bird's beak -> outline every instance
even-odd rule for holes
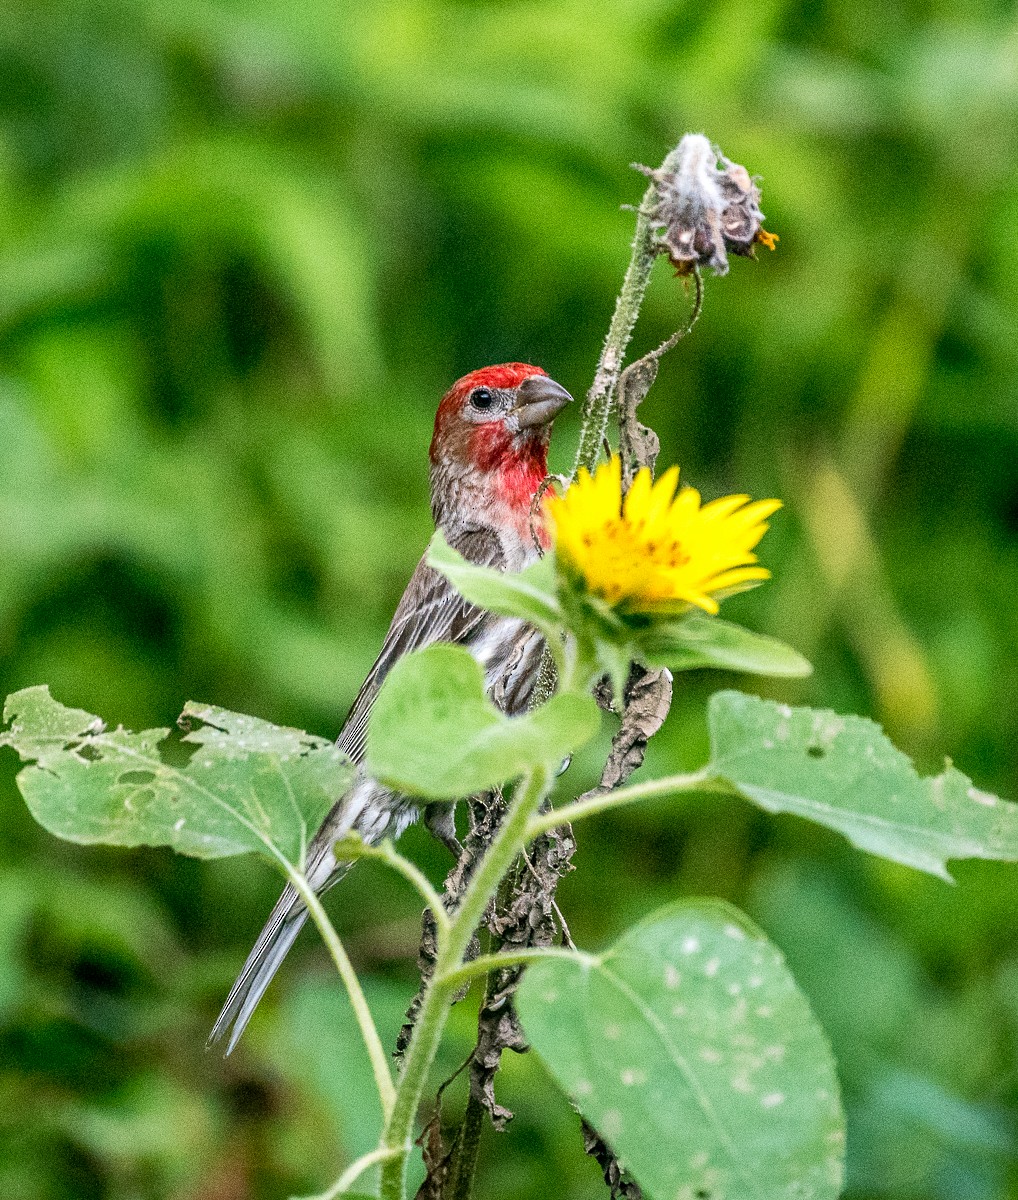
[[[529,377],[520,384],[517,390],[517,402],[510,415],[516,416],[520,429],[550,424],[562,409],[573,400],[571,396],[561,385],[546,376],[538,375]]]

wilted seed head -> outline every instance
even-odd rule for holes
[[[654,170],[642,166],[638,168],[658,184],[658,199],[650,220],[658,230],[660,247],[681,274],[688,274],[695,265],[710,266],[718,276],[728,272],[727,251],[752,258],[754,244],[758,241],[772,249],[776,238],[762,229],[763,215],[759,209],[760,193],[755,181],[744,167],[729,160],[703,135],[687,134],[677,147],[675,168]]]

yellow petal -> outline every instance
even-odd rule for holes
[[[625,515],[631,522],[638,523],[645,521],[652,493],[652,480],[650,470],[643,467],[637,474],[625,499]]]
[[[751,501],[746,495],[725,496],[704,505],[697,490],[683,487],[678,493],[679,471],[673,466],[655,482],[646,468],[639,470],[624,502],[621,493],[621,461],[614,456],[591,474],[583,470],[563,497],[550,496],[544,505],[558,553],[592,593],[631,612],[676,612],[691,604],[713,614],[718,610],[717,594],[769,578],[769,572],[757,564],[753,550],[767,529],[766,520],[781,504],[776,500]]]
[[[676,465],[666,470],[654,485],[648,507],[647,518],[648,524],[656,521],[667,512],[673,500],[678,483],[679,475],[679,469]]]

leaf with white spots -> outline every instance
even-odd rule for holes
[[[554,956],[531,965],[522,982],[517,1001],[527,1037],[563,1089],[636,1179],[648,1200],[832,1200],[839,1195],[843,1176],[844,1124],[835,1069],[827,1040],[777,950],[741,913],[718,901],[679,901],[634,927],[604,955]]]
[[[859,716],[841,716],[829,710],[792,707],[727,690],[712,697],[709,716],[712,752],[711,769],[746,797],[768,811],[794,813],[841,832],[858,848],[950,880],[945,863],[951,858],[979,858],[1018,861],[1018,806],[976,789],[968,778],[949,764],[939,776],[922,778],[906,755],[895,748],[877,724]]]
[[[159,749],[170,734],[165,728],[134,733],[120,728],[109,730],[92,714],[60,705],[43,685],[10,695],[3,710],[8,729],[0,731],[0,746],[10,746],[28,763],[16,780],[34,818],[55,835],[74,842],[128,846],[165,845],[194,857],[213,858],[254,851],[278,863],[281,857],[302,868],[309,829],[314,830],[351,781],[351,764],[331,741],[203,704],[187,704],[180,722],[190,730],[182,740],[195,747],[188,761],[173,765]]]

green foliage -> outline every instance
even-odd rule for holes
[[[601,956],[556,957],[533,965],[525,976],[518,1000],[528,1038],[581,1112],[614,1147],[650,1200],[695,1196],[832,1200],[841,1194],[844,1126],[834,1065],[827,1041],[780,955],[761,932],[730,906],[710,901],[679,901],[646,918]]]
[[[428,562],[448,578],[459,593],[472,603],[501,615],[521,618],[531,623],[551,638],[558,636],[563,628],[563,615],[555,593],[554,557],[546,555],[520,573],[507,573],[467,562],[461,555],[447,544],[439,531],[434,537],[428,552]]]
[[[591,697],[560,693],[539,709],[511,719],[500,713],[486,696],[483,669],[465,648],[440,644],[401,658],[387,675],[373,709],[368,733],[367,768],[372,775],[400,792],[436,800],[468,796],[515,779],[538,767],[554,772],[563,759],[590,740],[601,727],[597,706]]]
[[[523,985],[519,1004],[531,1038],[574,1103],[605,1137],[654,1200],[679,1194],[747,1189],[764,1200],[806,1196],[834,1200],[841,1192],[844,1130],[834,1066],[823,1034],[775,948],[734,908],[713,902],[679,902],[641,922],[600,958],[567,951],[537,959]],[[307,837],[306,808],[317,824],[350,778],[349,766],[333,744],[208,706],[187,705],[185,741],[200,747],[184,766],[169,767],[158,752],[169,731],[107,732],[98,717],[57,704],[41,686],[11,696],[0,741],[32,762],[18,779],[33,816],[70,841],[165,845],[204,858],[256,849],[302,868]],[[952,767],[935,780],[922,780],[873,722],[721,691],[710,702],[711,761],[699,774],[683,777],[682,787],[726,784],[768,810],[793,812],[843,832],[862,849],[945,876],[947,857],[1016,858],[1015,807],[977,790]],[[541,779],[596,733],[600,719],[591,696],[563,691],[528,715],[507,719],[486,699],[483,669],[465,649],[441,644],[399,659],[382,686],[369,728],[369,770],[395,789],[433,799],[454,798],[537,772]],[[544,795],[529,784],[513,804],[485,859],[501,863],[478,893],[479,871],[452,919],[440,924],[437,977],[462,969],[462,953],[503,872],[524,845],[524,830]],[[350,1145],[364,1154],[382,1133],[387,1146],[404,1146],[410,1130],[391,1131],[382,1108],[347,1071],[340,1103]],[[145,1142],[146,1108],[137,1130],[127,1115],[124,1111],[75,1113],[75,1135],[116,1155]],[[402,1108],[411,1122],[432,1061],[414,1059],[415,1033],[400,1089],[413,1077],[418,1090]],[[447,999],[425,996],[417,1033],[432,1024],[436,1052]],[[25,906],[16,904],[0,952],[23,935]],[[667,791],[667,779],[629,789],[620,802]],[[360,1044],[349,1043],[331,1058],[366,1063]],[[299,1025],[321,1055],[314,1010]],[[384,1194],[401,1195],[402,1170]],[[441,907],[423,881],[425,899],[436,913]],[[614,801],[611,792],[596,802],[601,811]],[[453,935],[461,948],[448,957]]]
[[[794,708],[731,691],[716,694],[710,703],[711,769],[768,812],[791,812],[842,832],[856,847],[950,880],[945,863],[952,858],[980,858],[1018,861],[1018,807],[974,787],[968,778],[950,765],[937,777],[921,778],[906,755],[896,749],[873,721],[855,716],[841,716],[828,710]]]
[[[991,3],[681,6],[383,0],[379,3],[8,0],[0,39],[0,695],[46,678],[65,701],[136,729],[171,725],[187,695],[332,736],[373,658],[395,603],[429,537],[426,450],[436,396],[460,373],[489,361],[536,360],[578,397],[586,388],[623,267],[642,182],[627,164],[654,161],[683,129],[703,129],[763,179],[763,208],[781,246],[714,283],[695,334],[667,359],[641,414],[705,498],[740,489],[786,501],[761,549],[774,580],[725,614],[793,644],[818,666],[809,681],[780,685],[782,700],[873,715],[928,775],[949,755],[986,789],[1012,795],[1018,741],[1015,516],[1018,184],[1011,10]],[[351,1151],[332,1125],[315,1123],[308,1075],[299,1059],[268,1065],[301,975],[321,951],[303,938],[260,1015],[262,1031],[222,1067],[199,1047],[278,887],[249,857],[200,864],[155,852],[75,851],[36,830],[13,783],[16,756],[3,753],[0,950],[0,1194],[31,1200],[155,1200],[217,1191],[267,1200],[324,1186]],[[771,819],[736,800],[639,806],[581,827],[581,862],[560,900],[580,944],[607,945],[636,917],[677,894],[720,894],[747,908],[787,955],[850,1073],[850,1200],[998,1200],[1018,1189],[1013,1062],[1018,1032],[1013,867],[963,864],[958,888],[852,852],[812,824]],[[526,1055],[504,1071],[516,1125],[480,1163],[479,1197],[502,1200],[507,1176],[519,1200],[588,1200],[602,1189],[593,1163],[576,1164],[574,1119],[562,1104],[555,1134],[516,1098],[533,1065]],[[180,1154],[166,1173],[150,1156],[83,1144],[71,1127],[75,1109],[118,1105],[155,1072],[172,1078],[215,1117],[202,1154]],[[332,911],[368,974],[395,976],[411,991],[417,903],[360,864],[332,896]],[[703,761],[705,695],[739,681],[688,674],[648,762],[652,774]],[[658,267],[636,349],[659,343],[687,311],[680,285]],[[401,844],[439,880],[449,860],[415,829]],[[552,449],[559,468],[571,459],[574,414],[564,414]],[[593,750],[570,768],[592,783]]]
[[[254,851],[274,861],[284,860],[302,870],[307,840],[351,779],[349,762],[331,742],[207,705],[187,704],[181,720],[202,722],[181,739],[200,747],[183,767],[169,764],[159,751],[170,730],[154,729],[135,734],[120,727],[109,732],[99,717],[54,702],[46,686],[35,686],[10,696],[3,711],[10,728],[0,734],[0,746],[10,746],[30,764],[18,775],[18,784],[33,816],[52,833],[71,841],[126,846],[169,846],[178,852],[201,858],[214,858]]]
[[[527,620],[542,630],[549,639],[560,639],[566,627],[597,643],[596,656],[601,667],[610,670],[614,679],[624,681],[631,661],[678,670],[714,668],[775,677],[803,677],[813,669],[801,655],[779,641],[693,609],[676,619],[653,621],[643,617],[625,620],[593,597],[573,598],[567,614],[560,602],[559,589],[571,587],[556,577],[554,555],[549,554],[520,574],[510,574],[468,563],[437,534],[429,551],[428,562],[445,575],[465,598],[494,612]]]

